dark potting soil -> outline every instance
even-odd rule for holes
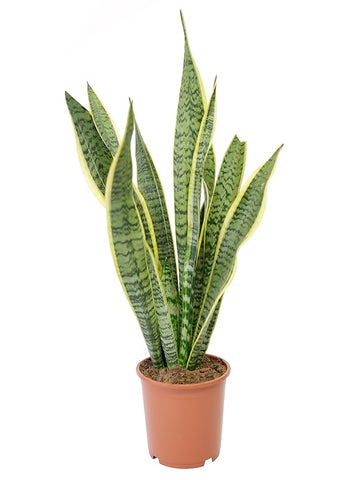
[[[218,358],[213,358],[205,356],[200,366],[196,369],[192,371],[186,369],[182,367],[178,367],[157,369],[153,366],[152,362],[149,358],[141,363],[140,368],[141,373],[147,377],[153,380],[165,383],[176,384],[192,384],[201,383],[215,379],[221,376],[226,372],[227,368],[223,361]]]

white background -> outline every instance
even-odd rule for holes
[[[1,214],[0,433],[0,480],[73,480],[133,478],[196,478],[288,480],[347,480],[347,412],[346,239],[347,87],[346,58],[347,34],[344,1],[276,0],[195,1],[119,0],[45,2],[36,0],[8,2],[1,9],[1,113]],[[209,351],[227,359],[232,366],[226,393],[222,451],[217,461],[197,470],[180,471],[160,466],[147,453],[140,384],[135,372],[136,363],[147,355],[140,331],[120,287],[109,250],[105,213],[86,185],[78,163],[71,123],[64,100],[64,89],[86,105],[88,80],[107,106],[121,134],[124,128],[129,100],[131,96],[141,129],[161,176],[172,214],[172,143],[183,55],[183,38],[178,9],[183,8],[192,49],[208,94],[218,73],[218,118],[215,146],[219,162],[234,133],[248,142],[247,176],[284,143],[268,194],[268,206],[260,228],[239,254],[238,271],[226,296]]]

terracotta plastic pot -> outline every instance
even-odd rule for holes
[[[214,461],[218,456],[220,451],[222,427],[225,382],[230,372],[230,365],[222,359],[227,368],[226,372],[219,378],[204,383],[185,385],[167,384],[150,379],[142,374],[140,370],[141,361],[137,366],[137,373],[142,382],[143,395],[149,452],[152,458],[158,458],[160,463],[169,467],[182,468],[193,468],[203,466],[206,460],[210,458]]]

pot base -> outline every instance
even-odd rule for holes
[[[210,460],[211,459],[213,463],[216,459],[217,459],[219,455],[216,456],[212,458],[206,458],[204,461],[192,464],[186,464],[184,465],[171,463],[170,461],[162,461],[157,457],[150,454],[151,458],[154,459],[158,458],[159,464],[172,468],[181,469],[199,468],[204,466],[206,461]]]

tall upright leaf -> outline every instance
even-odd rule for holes
[[[135,121],[136,151],[135,155],[137,164],[137,182],[138,188],[142,195],[146,203],[148,210],[153,222],[154,231],[158,248],[159,261],[162,266],[166,260],[170,263],[171,273],[176,284],[177,284],[177,271],[174,248],[169,218],[166,203],[164,192],[156,169],[140,131],[137,123]]]
[[[220,231],[228,211],[232,205],[239,192],[243,176],[246,157],[246,142],[240,142],[236,135],[228,148],[225,154],[220,168],[207,217],[205,237],[205,257],[206,259],[204,273],[204,282],[205,288],[209,277],[216,247]]]
[[[201,122],[205,112],[206,100],[204,90],[200,76],[191,53],[184,21],[182,13],[181,14],[182,25],[184,32],[185,46],[183,68],[177,113],[174,143],[174,191],[175,213],[176,238],[180,279],[182,278],[186,252],[187,240],[187,213],[188,191],[193,156],[200,128]]]
[[[200,213],[200,228],[197,255],[197,259],[195,263],[193,283],[193,307],[191,327],[191,330],[194,334],[200,310],[203,297],[205,274],[205,237],[207,218],[207,214],[209,210],[210,198],[209,190],[204,181],[205,200]]]
[[[242,180],[245,162],[246,144],[242,142],[235,136],[228,148],[224,156],[213,193],[212,198],[207,203],[207,211],[203,229],[200,240],[199,257],[195,269],[196,271],[194,281],[194,317],[193,330],[195,339],[197,334],[196,329],[200,310],[213,259],[220,230],[227,213],[239,192],[240,187]],[[222,300],[222,296],[214,310],[205,338],[210,338],[218,316]],[[207,347],[204,344],[196,364],[201,362]]]
[[[231,280],[235,265],[236,255],[239,248],[254,230],[263,212],[265,204],[265,197],[266,187],[273,171],[280,149],[278,149],[274,154],[255,174],[236,198],[232,206],[228,211],[220,232],[204,298],[202,304],[196,330],[197,334],[194,340],[193,345],[186,366],[190,369],[194,369],[196,365],[203,346],[207,344],[206,337],[213,314],[219,302]]]
[[[67,92],[65,92],[65,98],[73,123],[75,133],[78,155],[83,172],[91,189],[100,202],[105,205],[105,190],[108,172],[112,162],[113,156],[104,143],[99,134],[93,120],[92,116],[88,110],[86,109]]]
[[[216,82],[215,84],[208,108],[203,118],[193,156],[191,167],[191,173],[188,191],[187,212],[187,234],[185,263],[183,269],[182,287],[181,291],[182,309],[180,338],[179,357],[180,364],[184,366],[188,357],[190,348],[190,343],[192,334],[193,290],[192,290],[195,266],[197,259],[197,250],[199,238],[200,220],[200,204],[202,177],[202,173],[205,160],[211,145],[215,124],[216,102]]]
[[[153,233],[155,237],[158,250],[158,257],[162,272],[162,279],[169,307],[172,322],[174,323],[174,330],[176,334],[178,330],[179,314],[179,300],[177,271],[174,246],[164,193],[157,171],[142,136],[137,123],[135,121],[136,148],[137,176],[137,181],[138,187],[147,205],[149,214],[153,222]],[[178,340],[176,335],[176,342]]]
[[[155,367],[160,368],[164,366],[161,348],[159,327],[153,297],[150,274],[148,270],[145,234],[135,203],[133,195],[132,176],[132,162],[130,145],[134,127],[133,105],[130,105],[127,124],[125,134],[109,172],[106,189],[106,204],[108,227],[110,243],[116,269],[125,292],[138,320],[152,360]]]

